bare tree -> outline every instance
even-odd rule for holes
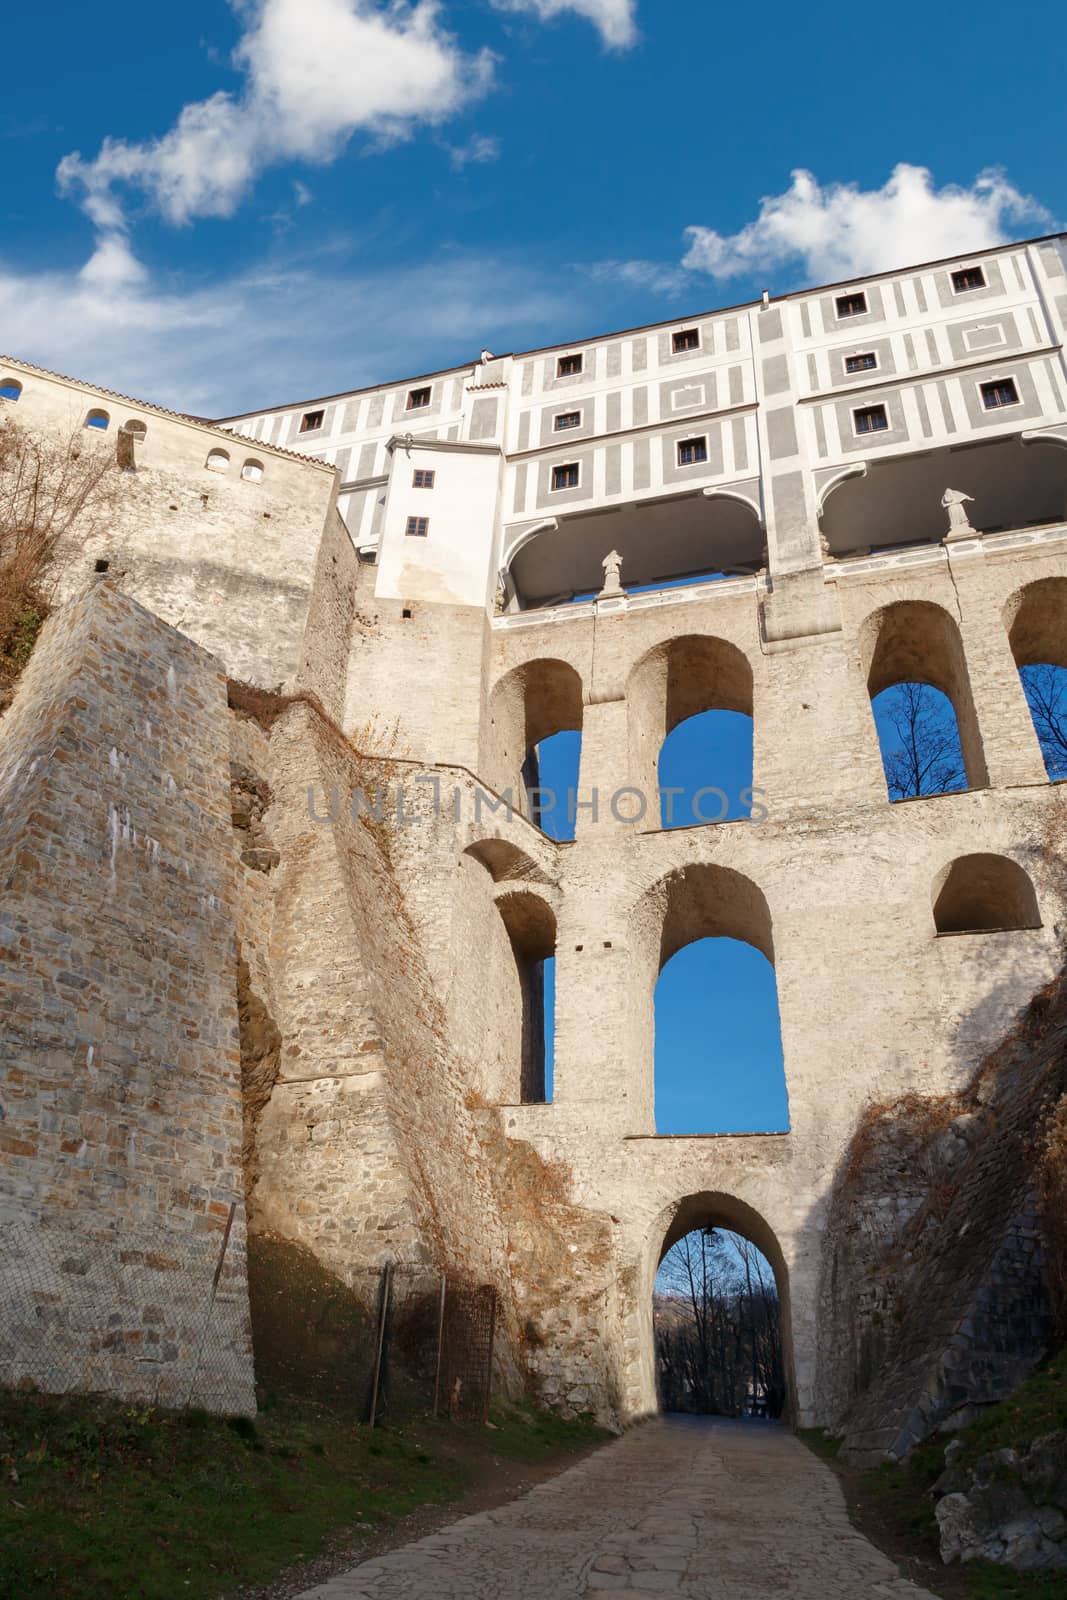
[[[883,734],[883,752],[887,783],[892,801],[966,788],[967,783],[955,714],[948,699],[925,683],[908,682],[893,686],[880,697],[879,714],[892,732],[892,741],[887,749]]]
[[[1067,777],[1067,669],[1048,663],[1021,667],[1020,674],[1049,776],[1054,779]]]
[[[53,598],[62,548],[84,542],[100,529],[111,506],[118,473],[115,453],[101,440],[87,440],[80,428],[65,436],[31,431],[10,416],[0,420],[0,709],[4,706]]]
[[[688,1233],[668,1251],[659,1269],[654,1307],[658,1380],[662,1404],[668,1409],[715,1414],[739,1414],[755,1407],[779,1415],[785,1399],[776,1286],[767,1262],[749,1240],[723,1230],[708,1228]]]

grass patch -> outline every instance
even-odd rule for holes
[[[494,1412],[494,1429],[423,1419],[401,1429],[369,1430],[300,1398],[267,1402],[253,1423],[211,1417],[202,1412],[174,1413],[80,1397],[50,1397],[0,1392],[0,1596],[5,1600],[116,1600],[210,1600],[241,1585],[266,1583],[291,1564],[322,1552],[341,1533],[369,1538],[418,1505],[448,1503],[483,1478],[491,1482],[496,1457],[534,1461],[586,1448],[603,1436],[597,1428],[510,1406]]]
[[[853,1523],[896,1562],[909,1578],[948,1600],[1066,1600],[1067,1582],[1064,1573],[1024,1574],[987,1562],[972,1562],[946,1567],[941,1561],[932,1487],[944,1468],[945,1435],[916,1448],[904,1462],[863,1469],[838,1460],[839,1441],[817,1430],[802,1430],[799,1437],[832,1467],[840,1479]],[[1067,1352],[1066,1348],[1007,1399],[993,1407],[960,1435],[966,1446],[960,1462],[970,1466],[979,1456],[1003,1447],[1024,1449],[1041,1435],[1067,1427]]]

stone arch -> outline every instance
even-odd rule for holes
[[[242,480],[252,482],[262,482],[264,475],[264,468],[262,462],[255,458],[247,458],[242,466],[240,475]]]
[[[934,922],[938,934],[1034,929],[1041,927],[1041,916],[1033,883],[1024,869],[1009,857],[988,853],[975,853],[959,857],[946,864],[934,880],[931,897]]]
[[[21,382],[13,377],[0,376],[0,400],[5,400],[14,403],[18,402],[22,396],[23,386]]]
[[[537,658],[514,668],[498,680],[489,695],[486,740],[483,763],[493,785],[501,792],[511,789],[516,809],[527,813],[526,787],[536,787],[536,774],[528,759],[539,743],[560,732],[581,731],[583,723],[583,684],[578,670],[564,659]]]
[[[215,447],[209,451],[205,461],[205,467],[209,470],[225,473],[229,470],[230,456],[226,450],[220,447]]]
[[[778,1236],[761,1212],[741,1197],[721,1190],[710,1189],[692,1192],[672,1202],[657,1214],[649,1231],[642,1271],[642,1385],[651,1400],[650,1410],[656,1405],[654,1334],[652,1315],[652,1297],[656,1271],[670,1247],[687,1233],[702,1227],[720,1227],[745,1236],[759,1249],[772,1267],[778,1294],[781,1339],[786,1388],[784,1415],[791,1422],[796,1416],[796,1388],[789,1267]]]
[[[658,758],[664,741],[676,726],[691,717],[710,710],[734,711],[753,717],[753,673],[748,657],[738,646],[715,635],[680,635],[656,644],[640,658],[631,671],[626,686],[627,714],[631,781],[648,799],[646,827],[659,828],[663,819],[657,787]]]
[[[83,427],[100,431],[106,431],[110,424],[110,414],[105,410],[98,408],[93,408],[88,411],[85,417]]]
[[[1022,586],[1009,599],[1001,612],[1048,776],[1056,780],[1067,775],[1067,728],[1064,708],[1067,701],[1067,577],[1047,577]]]
[[[729,938],[751,945],[775,965],[772,919],[768,904],[760,888],[744,874],[716,863],[695,863],[674,869],[644,892],[630,914],[630,939],[633,981],[630,990],[629,1030],[634,1059],[640,1075],[634,1084],[634,1132],[655,1132],[655,990],[662,968],[682,948],[704,938]]]
[[[950,702],[956,717],[968,788],[987,788],[989,779],[961,636],[956,622],[945,608],[930,601],[898,600],[880,608],[866,618],[859,631],[860,658],[870,700],[894,685],[915,682],[940,690]]]
[[[483,1090],[494,1104],[541,1103],[546,1099],[545,964],[556,954],[556,915],[552,894],[535,864],[523,851],[501,839],[477,841],[463,851],[451,935],[462,944],[478,939],[477,958],[457,972],[455,1000],[469,1026],[469,1043],[485,1073]]]

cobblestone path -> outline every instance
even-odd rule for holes
[[[832,1472],[781,1427],[672,1417],[641,1426],[506,1506],[464,1518],[420,1541],[371,1560],[303,1594],[299,1600],[634,1600],[645,1594],[699,1600],[934,1600],[930,1593],[899,1577],[893,1563],[850,1526],[840,1490]]]

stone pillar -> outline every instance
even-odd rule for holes
[[[1047,783],[1046,770],[1029,707],[997,602],[982,592],[979,582],[981,567],[980,558],[955,557],[950,549],[948,556],[960,602],[959,624],[973,703],[991,788]]]

